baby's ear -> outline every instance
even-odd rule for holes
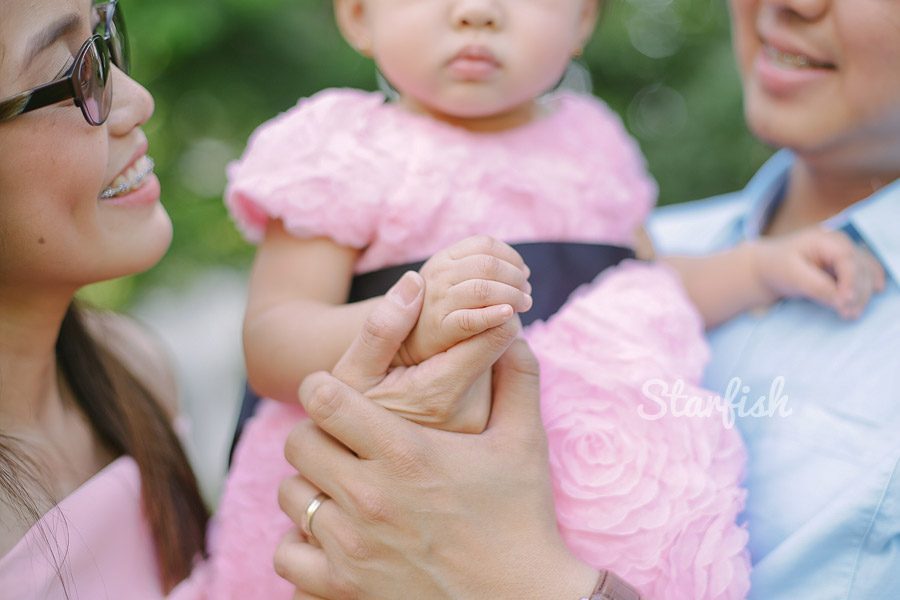
[[[363,56],[371,57],[371,39],[365,12],[365,8],[362,0],[333,0],[336,22],[345,40]]]
[[[579,35],[578,46],[579,49],[583,48],[591,38],[597,23],[600,12],[600,5],[611,0],[584,0],[581,16],[580,17],[578,35]]]

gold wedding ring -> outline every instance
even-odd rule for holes
[[[310,500],[305,510],[305,527],[300,527],[310,543],[317,546],[321,545],[315,537],[312,531],[312,522],[316,512],[325,500],[329,498],[326,494],[320,493]]]

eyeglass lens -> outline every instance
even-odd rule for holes
[[[104,39],[105,48],[100,48],[97,41],[90,44],[78,68],[77,78],[83,110],[88,121],[96,125],[103,123],[109,115],[112,96],[112,86],[109,80],[110,59],[125,73],[129,73],[129,67],[124,24],[121,11],[116,9],[116,2],[97,5],[103,31],[97,31]]]
[[[112,86],[107,84],[109,76],[109,65],[107,54],[99,50],[96,39],[89,45],[79,65],[76,79],[81,103],[86,116],[91,123],[98,124],[104,122],[108,115],[111,106]]]

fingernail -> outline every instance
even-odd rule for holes
[[[420,277],[414,272],[408,270],[401,278],[387,293],[387,297],[400,306],[405,307],[409,306],[418,296],[422,288]]]

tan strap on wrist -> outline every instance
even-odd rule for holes
[[[589,599],[582,600],[643,600],[637,590],[611,571],[604,570],[600,572],[600,576],[596,587]]]

